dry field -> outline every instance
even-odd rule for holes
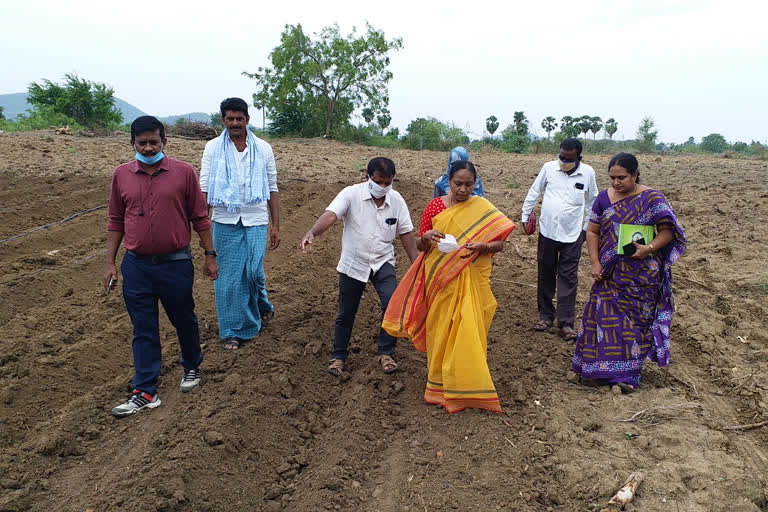
[[[590,511],[605,503],[631,472],[641,470],[646,476],[629,510],[768,512],[768,266],[768,195],[766,162],[690,157],[641,157],[643,182],[664,192],[678,212],[689,239],[689,250],[673,269],[678,312],[673,324],[672,363],[666,371],[648,363],[639,393],[618,397],[607,389],[583,387],[568,374],[573,346],[551,333],[535,334],[535,240],[517,229],[496,261],[491,283],[499,305],[489,338],[489,362],[505,412],[499,415],[468,410],[451,416],[422,402],[426,358],[403,339],[397,352],[402,372],[385,377],[375,366],[375,339],[379,316],[376,295],[368,289],[355,324],[349,379],[339,383],[325,373],[336,309],[339,225],[318,240],[306,257],[296,249],[301,237],[342,186],[356,182],[368,158],[380,154],[392,157],[399,167],[395,187],[404,194],[416,222],[448,157],[443,153],[382,150],[318,140],[275,141],[282,204],[281,247],[267,255],[268,287],[278,315],[261,336],[235,353],[223,352],[218,342],[212,285],[199,272],[195,290],[204,343],[203,386],[197,393],[181,395],[176,335],[163,315],[160,334],[165,347],[160,408],[118,421],[108,411],[131,391],[131,325],[119,292],[104,296],[100,285],[106,236],[106,210],[101,208],[12,240],[14,236],[107,203],[112,167],[132,157],[128,137],[86,138],[39,132],[0,136],[0,511],[325,511]],[[473,154],[491,200],[515,220],[528,187],[548,155]],[[198,166],[205,142],[171,138],[167,153]],[[596,168],[600,188],[607,186],[607,156],[584,156]],[[591,283],[586,253],[580,270],[580,308]],[[400,276],[406,270],[400,249]]]

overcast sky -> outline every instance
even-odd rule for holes
[[[215,112],[224,96],[241,96],[250,103],[255,83],[240,74],[268,64],[269,53],[277,44],[285,25],[301,23],[308,34],[336,22],[346,34],[353,25],[363,29],[366,20],[389,37],[403,37],[404,48],[392,55],[390,93],[391,124],[404,130],[410,120],[427,115],[451,122],[475,136],[482,135],[485,118],[494,113],[503,127],[510,123],[514,111],[524,110],[535,133],[544,134],[539,124],[544,116],[597,115],[618,120],[618,138],[632,138],[642,117],[653,116],[663,141],[679,142],[718,131],[730,141],[768,140],[768,1],[652,0],[637,2],[611,0],[442,2],[390,0],[386,2],[334,1],[271,2],[262,0],[125,2],[41,0],[5,2],[0,10],[0,93],[24,92],[30,82],[46,78],[56,81],[68,72],[113,85],[116,95],[148,113],[160,116],[198,111]],[[252,122],[260,127],[261,116],[252,112]]]

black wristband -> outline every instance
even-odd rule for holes
[[[214,250],[205,250],[204,253],[207,256],[212,256],[217,257],[217,252]]]

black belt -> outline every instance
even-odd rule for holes
[[[127,250],[126,252],[140,259],[149,260],[154,264],[172,261],[192,259],[191,247],[187,246],[174,252],[161,255],[145,255],[139,254],[132,250]]]

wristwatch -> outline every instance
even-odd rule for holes
[[[216,250],[205,250],[204,253],[207,256],[212,256],[217,257],[217,253]]]

